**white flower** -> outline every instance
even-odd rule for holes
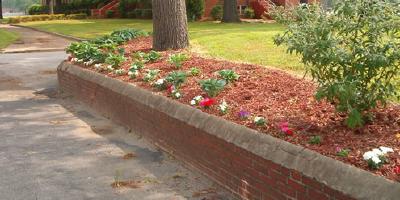
[[[225,100],[219,105],[219,107],[220,111],[225,114],[226,113],[228,109],[228,105]]]
[[[379,157],[377,156],[372,157],[371,159],[375,164],[379,164],[381,161]]]
[[[379,147],[379,149],[384,153],[382,154],[392,153],[395,151],[391,148],[387,147],[380,146],[382,147]]]
[[[154,83],[157,85],[163,85],[164,83],[164,79],[159,79]]]
[[[202,100],[204,98],[201,96],[197,96],[192,99],[198,102]]]
[[[78,59],[77,62],[81,62],[80,63],[84,61],[82,59]]]
[[[374,151],[375,155],[380,156],[384,155],[386,153],[384,153],[379,149],[376,148],[372,150],[373,153]]]
[[[77,62],[79,60],[76,58],[72,58],[71,61],[73,62]]]
[[[196,99],[195,101],[194,99],[190,101],[190,104],[193,106],[197,104]]]
[[[175,98],[180,98],[181,96],[182,95],[178,92],[175,92],[174,94]]]
[[[372,157],[376,157],[376,154],[374,152],[370,151],[366,152],[363,154],[363,156],[364,160],[368,160],[374,158]]]
[[[256,123],[264,119],[261,117],[255,117],[254,119],[254,123],[255,121]]]
[[[111,66],[113,65],[108,65],[107,68],[107,70],[112,71],[115,69]]]
[[[125,74],[125,70],[123,69],[117,69],[119,70],[115,70],[114,73],[117,75],[121,75]]]

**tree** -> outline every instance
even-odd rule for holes
[[[185,48],[189,45],[187,25],[187,20],[186,11],[185,0],[153,0],[153,48],[156,50],[179,49]]]
[[[2,8],[2,0],[0,0],[0,19],[3,19]]]
[[[239,16],[237,12],[237,0],[224,0],[223,9],[223,15],[222,22],[227,23],[233,23],[240,22],[240,20]]]

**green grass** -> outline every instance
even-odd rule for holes
[[[14,33],[12,33],[8,31],[6,31],[2,29],[0,29],[0,49],[7,47],[9,45],[19,38],[19,36]]]
[[[283,31],[284,27],[275,23],[267,24],[254,23],[228,24],[223,24],[211,22],[191,22],[189,26],[190,41],[192,50],[199,52],[204,55],[233,61],[246,62],[298,72],[303,70],[303,66],[299,61],[299,57],[286,54],[284,47],[276,47],[273,43],[273,36]],[[89,39],[107,34],[116,29],[128,28],[142,29],[148,31],[152,31],[152,22],[148,20],[118,19],[103,19],[99,20],[65,20],[22,23],[22,25],[33,27],[48,31],[60,33],[82,38]]]

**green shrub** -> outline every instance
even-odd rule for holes
[[[109,65],[111,65],[112,68],[117,69],[118,69],[123,62],[127,60],[126,59],[123,55],[119,54],[109,54],[107,58],[105,59],[105,63]]]
[[[216,5],[218,6],[214,6],[211,11],[211,13],[210,13],[213,20],[221,20],[223,15],[223,9],[221,5]]]
[[[361,127],[367,120],[371,119],[369,111],[379,105],[385,105],[391,97],[400,97],[396,89],[394,79],[399,76],[400,66],[400,44],[399,40],[400,30],[399,21],[400,3],[396,1],[368,0],[341,0],[335,4],[332,12],[325,12],[317,5],[306,5],[288,10],[277,8],[273,9],[272,15],[278,22],[286,24],[288,28],[284,34],[279,35],[274,39],[277,45],[287,44],[288,52],[300,54],[309,74],[318,82],[318,88],[316,94],[318,100],[325,99],[335,105],[337,111],[349,114],[346,123],[350,128]]]
[[[40,4],[32,4],[28,9],[28,14],[31,15],[48,14],[49,10],[48,6],[44,6]]]
[[[160,53],[153,50],[152,49],[149,53],[145,54],[142,55],[143,60],[145,63],[150,62],[154,62],[158,60],[160,57],[161,59],[161,55]]]
[[[115,11],[113,10],[107,10],[105,14],[106,14],[106,18],[110,18],[114,17],[115,13]]]
[[[253,9],[251,8],[246,8],[244,11],[244,17],[249,19],[253,19],[255,17],[255,13]]]
[[[68,19],[85,19],[89,16],[85,13],[79,13],[77,14],[70,14],[65,17]]]
[[[204,13],[205,4],[204,0],[186,0],[186,5],[187,17],[189,21],[196,21],[200,19]]]

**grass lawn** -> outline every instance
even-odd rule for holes
[[[14,33],[12,33],[8,31],[6,31],[2,29],[0,29],[0,49],[4,48],[11,44],[12,43],[16,40],[18,39],[18,35],[17,35]]]
[[[248,62],[265,66],[271,66],[279,68],[298,72],[304,69],[297,56],[288,55],[283,47],[276,47],[273,43],[273,36],[283,31],[284,27],[277,24],[262,24],[258,23],[254,24],[247,23],[237,24],[222,24],[211,22],[193,22],[189,24],[189,29],[191,44],[193,50],[207,56],[235,61]],[[151,20],[122,19],[101,19],[99,20],[67,20],[53,21],[33,22],[23,23],[22,25],[33,27],[48,31],[60,33],[77,37],[89,39],[104,35],[109,33],[113,30],[127,27],[152,31],[152,24]]]

